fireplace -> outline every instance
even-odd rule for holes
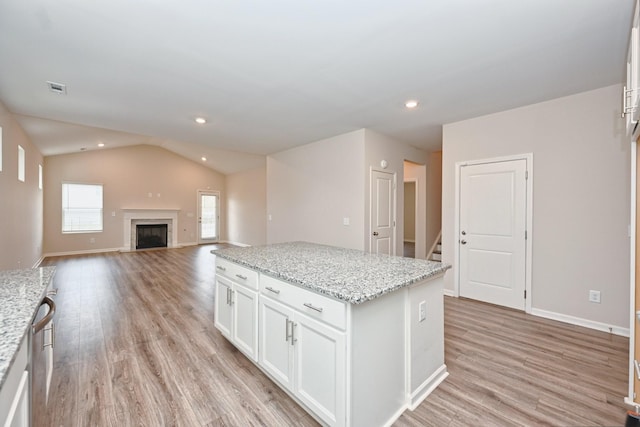
[[[137,242],[137,225],[158,224],[167,224],[167,248],[175,248],[179,247],[178,242],[178,217],[179,209],[170,209],[165,208],[161,209],[145,208],[123,208],[123,244],[122,251],[127,251],[136,250]]]
[[[167,247],[168,225],[166,224],[136,224],[136,249],[156,248],[161,247]]]

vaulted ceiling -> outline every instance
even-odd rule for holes
[[[321,0],[154,0],[1,0],[0,5],[0,98],[45,156],[96,148],[101,141],[105,148],[144,143],[159,145],[198,161],[205,155],[209,166],[227,174],[259,165],[267,154],[365,127],[426,150],[440,149],[443,124],[622,82],[634,0]],[[47,81],[66,85],[66,95],[50,92]],[[411,98],[419,101],[418,107],[409,111],[403,104]],[[205,117],[207,124],[195,124],[195,117]]]

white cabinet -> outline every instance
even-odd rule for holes
[[[28,369],[28,339],[25,337],[19,349],[15,359],[6,377],[5,382],[0,391],[0,426],[9,427],[28,427],[30,423],[29,398],[29,387],[30,381]]]
[[[345,425],[346,358],[345,333],[299,312],[262,294],[260,300],[260,352],[259,365],[326,423],[330,425]]]
[[[217,257],[215,326],[308,412],[325,426],[374,426],[391,425],[406,408],[414,409],[447,375],[444,359],[443,282],[441,273],[360,304],[351,304],[294,284],[251,270]],[[426,319],[418,318],[420,305],[426,305]]]
[[[293,310],[286,306],[261,295],[260,304],[259,334],[260,338],[259,345],[259,364],[266,371],[284,387],[288,390],[293,390],[293,346],[291,342],[291,324],[293,316]]]
[[[629,136],[637,136],[640,129],[637,129],[638,120],[640,119],[640,24],[639,15],[640,11],[639,6],[640,1],[636,0],[636,5],[629,43],[626,68],[626,83],[623,90],[623,116],[626,121],[626,131]]]
[[[252,360],[257,361],[258,355],[258,335],[257,331],[258,299],[258,292],[250,287],[257,287],[257,274],[249,270],[235,265],[231,266],[224,262],[217,262],[217,267],[216,283],[214,324],[222,333],[226,337],[240,350]],[[230,279],[232,276],[235,280]]]
[[[346,377],[345,373],[346,359],[345,333],[339,331],[300,313],[295,313],[292,326],[292,339],[294,343],[294,392],[298,398],[324,421],[331,425],[345,425],[345,411]]]

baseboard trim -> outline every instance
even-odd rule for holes
[[[562,322],[592,329],[610,333],[625,337],[630,337],[630,329],[618,326],[614,326],[603,323],[581,318],[554,312],[533,308],[532,308],[531,313],[532,315]]]
[[[104,249],[86,250],[77,251],[57,252],[44,254],[42,258],[44,259],[49,257],[64,256],[76,255],[91,254],[122,251],[123,248],[102,248]]]
[[[446,365],[444,364],[440,367],[412,393],[410,397],[409,408],[412,411],[416,409],[424,400],[428,396],[449,376]]]
[[[45,257],[44,255],[40,257],[33,266],[32,268],[38,268],[43,261],[44,261]]]
[[[226,241],[221,241],[221,243],[225,243],[237,246],[244,247],[248,247],[253,246],[248,244],[238,242],[225,240]]]
[[[445,296],[456,297],[454,290],[449,289],[445,288],[443,290],[443,295]]]

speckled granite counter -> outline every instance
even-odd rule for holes
[[[392,256],[371,254],[362,251],[302,242],[293,242],[272,245],[222,249],[210,251],[215,255],[228,260],[280,279],[306,287],[320,293],[354,304],[362,303],[398,289],[443,273],[451,266],[437,262]]]
[[[42,268],[0,271],[0,389],[4,384],[7,374],[22,341],[29,329],[46,290],[55,272],[55,267],[42,267]]]

